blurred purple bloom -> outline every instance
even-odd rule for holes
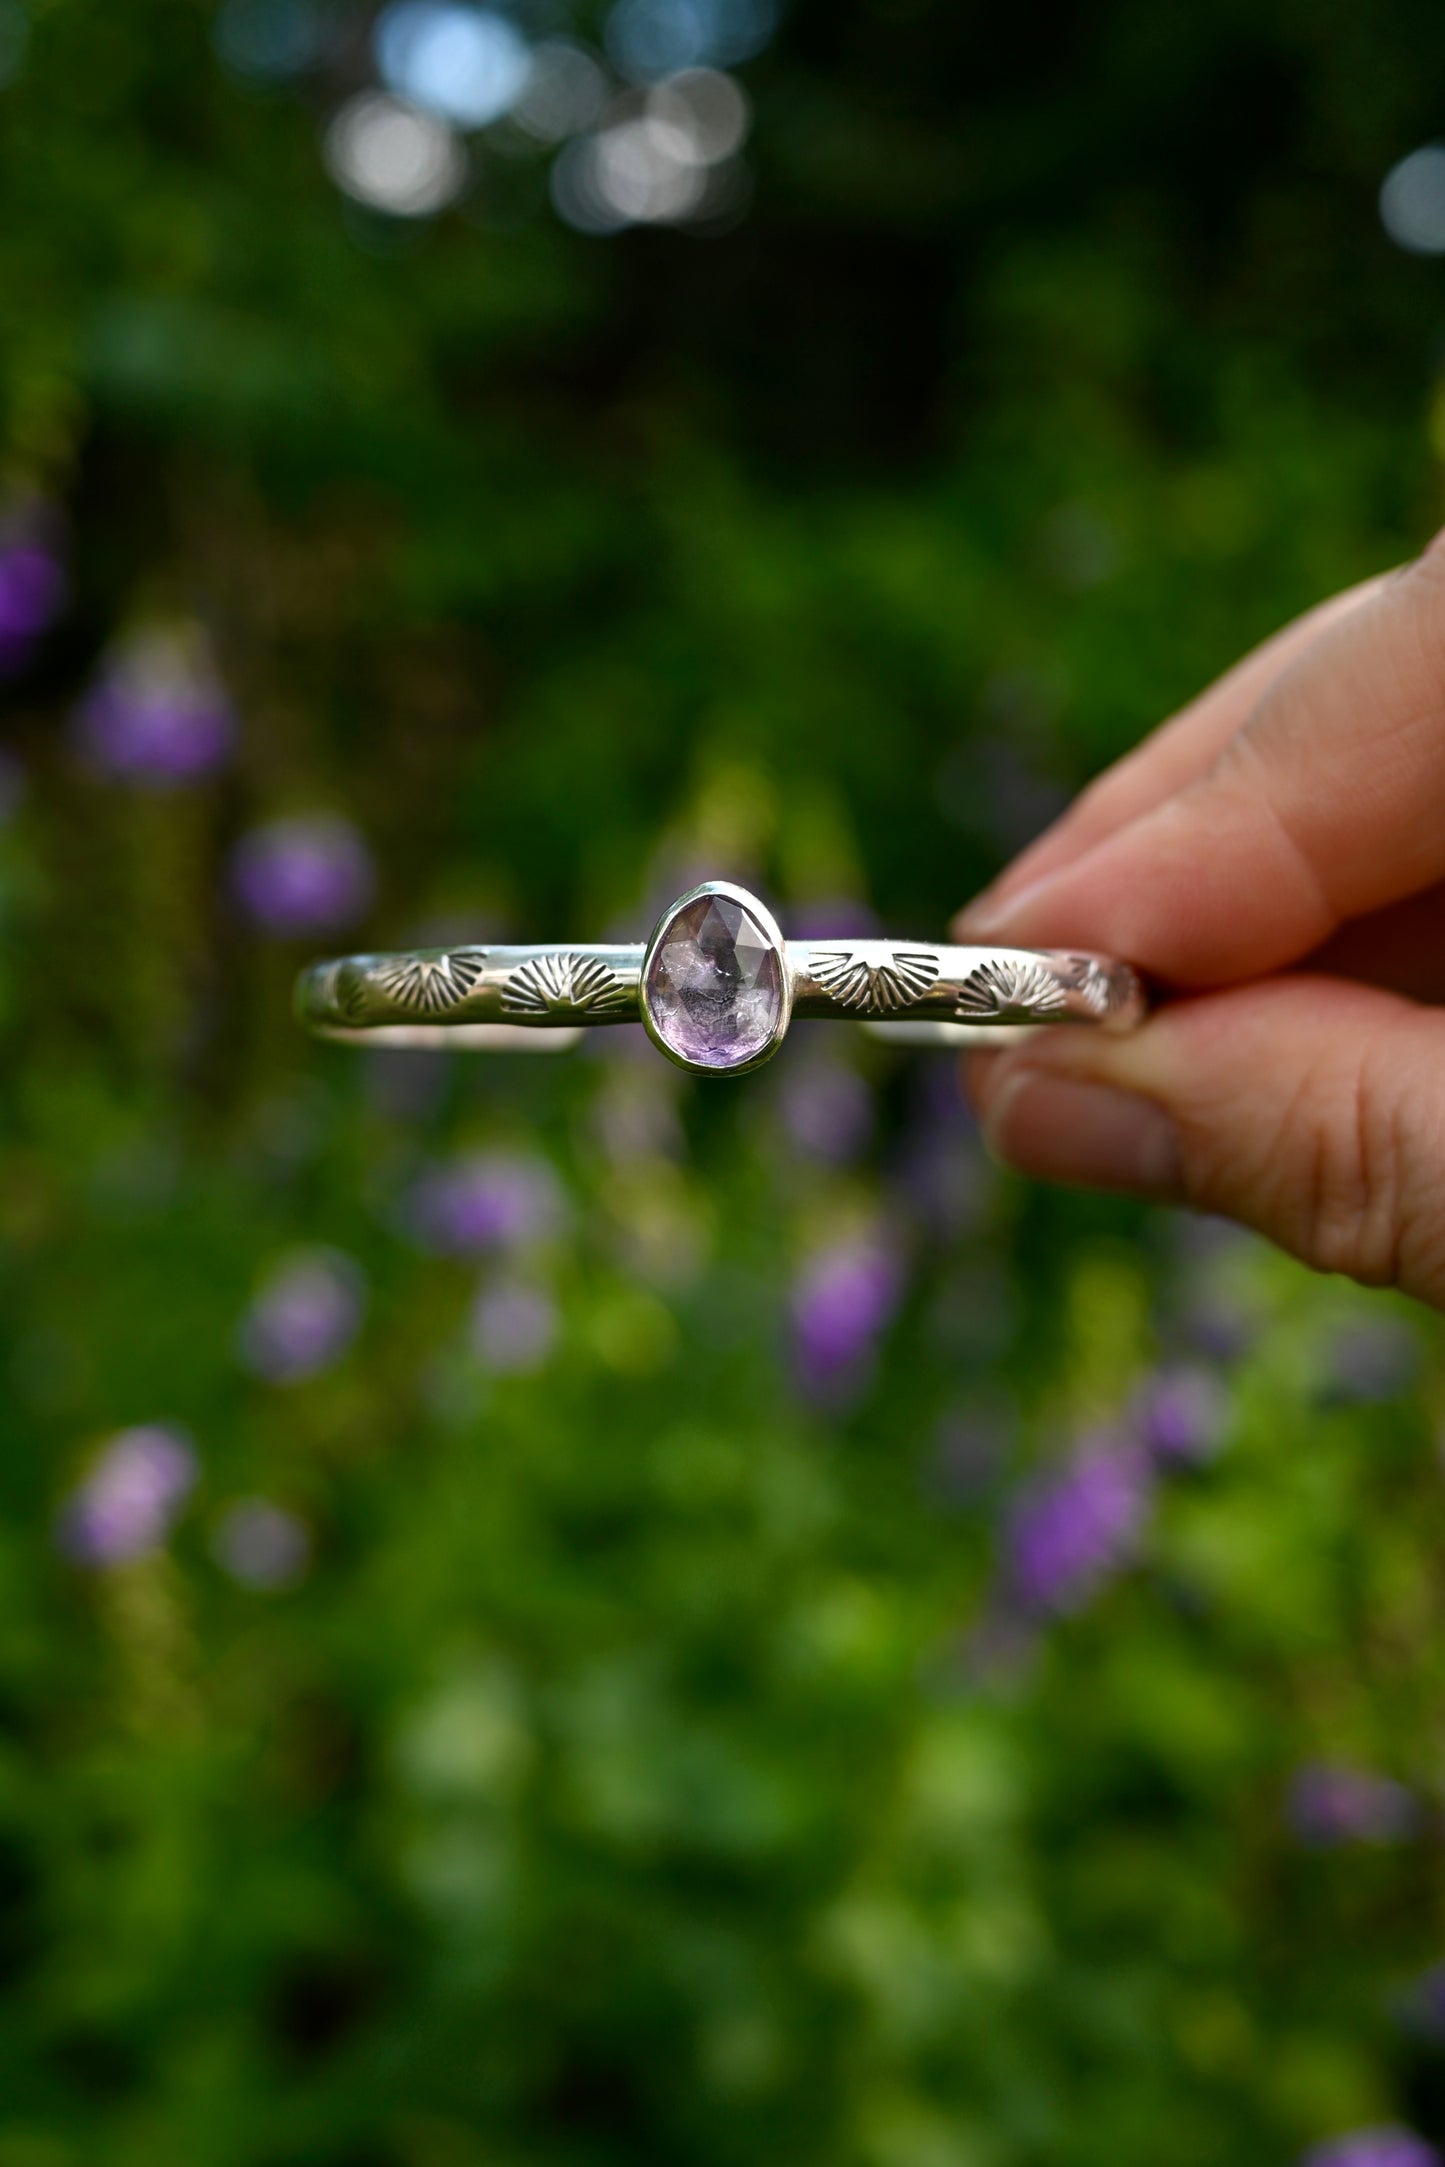
[[[60,1512],[57,1532],[60,1546],[79,1562],[99,1566],[119,1564],[144,1556],[162,1545],[182,1504],[198,1477],[195,1452],[183,1432],[155,1424],[125,1429],[112,1438]]]
[[[1351,1844],[1387,1845],[1407,1839],[1419,1825],[1419,1802],[1411,1791],[1393,1780],[1345,1764],[1313,1763],[1299,1769],[1291,1785],[1287,1807],[1288,1819],[1301,1843],[1312,1849],[1329,1849]]]
[[[249,832],[235,848],[231,869],[233,889],[243,909],[264,931],[281,937],[341,930],[362,915],[371,903],[375,882],[371,853],[353,823],[335,813],[280,818]]]
[[[472,1312],[472,1338],[476,1351],[488,1368],[499,1373],[530,1374],[542,1368],[556,1339],[559,1321],[556,1305],[547,1291],[520,1281],[501,1281],[483,1289]]]
[[[308,1529],[297,1516],[261,1496],[238,1499],[222,1515],[210,1545],[216,1561],[238,1584],[266,1592],[295,1585],[304,1577],[310,1562],[312,1546]]]
[[[112,778],[165,789],[199,780],[223,766],[233,747],[236,725],[233,707],[218,677],[208,643],[198,626],[151,628],[122,641],[103,662],[75,715],[81,749],[96,768]]]
[[[792,1310],[796,1372],[805,1394],[822,1400],[838,1396],[863,1381],[880,1335],[894,1313],[902,1293],[903,1276],[898,1254],[879,1238],[857,1238],[819,1252],[806,1263],[792,1290]]]
[[[26,664],[39,638],[59,614],[66,597],[66,578],[59,553],[38,531],[34,515],[15,520],[0,540],[0,674],[13,675]]]
[[[365,1304],[365,1277],[353,1260],[338,1252],[320,1248],[297,1251],[275,1267],[242,1321],[239,1338],[241,1358],[251,1373],[272,1383],[285,1384],[313,1376],[333,1365],[346,1353],[359,1331]]]
[[[1177,1365],[1159,1370],[1145,1388],[1140,1414],[1141,1436],[1157,1464],[1163,1468],[1182,1469],[1203,1465],[1215,1457],[1222,1443],[1227,1407],[1227,1394],[1216,1373],[1198,1366]]]
[[[872,1094],[863,1076],[838,1058],[808,1054],[785,1065],[775,1094],[783,1128],[790,1142],[806,1156],[831,1164],[847,1164],[866,1146],[873,1129],[874,1113]]]
[[[1441,2155],[1434,2147],[1403,2127],[1392,2125],[1356,2131],[1328,2141],[1311,2149],[1300,2162],[1300,2167],[1442,2167]]]
[[[1416,1330],[1405,1317],[1384,1313],[1351,1321],[1332,1333],[1329,1354],[1328,1397],[1353,1403],[1372,1404],[1396,1398],[1413,1386],[1421,1366],[1423,1348]]]
[[[1105,1440],[1085,1446],[1060,1473],[1038,1482],[1022,1493],[1013,1510],[1008,1539],[1011,1584],[1026,1610],[1067,1614],[1081,1609],[1103,1584],[1136,1556],[1152,1500],[1151,1470],[1146,1455],[1134,1444]]]
[[[416,1233],[426,1246],[441,1254],[474,1255],[525,1248],[545,1240],[560,1229],[564,1213],[561,1189],[551,1166],[543,1159],[498,1150],[479,1152],[429,1173],[418,1184],[411,1197],[410,1216]]]

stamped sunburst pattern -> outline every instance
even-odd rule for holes
[[[629,986],[615,971],[597,959],[559,951],[531,959],[513,970],[502,993],[502,1006],[505,1013],[534,1016],[549,1015],[593,1018],[625,1009],[629,1000]]]
[[[890,1015],[915,1004],[927,991],[939,974],[939,959],[925,952],[895,949],[885,944],[869,944],[835,952],[812,952],[808,965],[809,974],[837,1003],[851,1010]]]
[[[963,981],[957,1003],[958,1018],[969,1021],[1032,1022],[1056,1015],[1066,1007],[1066,993],[1052,972],[1042,963],[1026,957],[1015,959],[995,958],[977,966]]]
[[[1112,966],[1092,956],[1073,956],[1062,960],[1064,982],[1080,995],[1093,1015],[1104,1022],[1129,1002],[1133,985],[1132,974],[1116,965]]]
[[[484,959],[479,953],[451,952],[425,957],[400,958],[376,969],[374,983],[381,992],[411,1011],[430,1016],[442,1015],[465,999],[482,975]]]

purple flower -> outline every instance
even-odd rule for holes
[[[39,638],[57,617],[66,599],[66,578],[59,553],[40,531],[41,517],[33,513],[14,518],[0,540],[0,674],[13,675],[25,666]]]
[[[806,1156],[831,1164],[847,1164],[866,1146],[873,1128],[874,1112],[872,1094],[863,1076],[838,1058],[806,1055],[786,1065],[777,1087],[777,1102],[783,1129],[790,1142]]]
[[[1311,1849],[1331,1849],[1352,1844],[1387,1845],[1406,1840],[1419,1825],[1419,1802],[1411,1791],[1394,1781],[1347,1764],[1313,1763],[1300,1768],[1291,1784],[1287,1806],[1287,1817],[1301,1843]]]
[[[219,1521],[210,1546],[217,1563],[239,1584],[262,1592],[294,1586],[303,1578],[310,1563],[312,1545],[309,1531],[297,1516],[263,1497],[245,1497],[229,1506]]]
[[[1226,1412],[1226,1395],[1220,1379],[1210,1370],[1196,1366],[1179,1365],[1160,1369],[1144,1390],[1139,1420],[1143,1440],[1158,1466],[1168,1469],[1185,1469],[1205,1464],[1216,1456],[1222,1443]]]
[[[123,641],[108,655],[76,711],[76,729],[83,753],[98,770],[116,779],[162,790],[197,781],[221,768],[231,753],[237,728],[234,710],[216,671],[208,642],[198,626],[149,628]]]
[[[561,1190],[551,1166],[543,1159],[496,1150],[479,1152],[426,1175],[413,1192],[409,1209],[413,1226],[422,1244],[441,1254],[470,1255],[519,1250],[543,1242],[559,1230],[565,1213]]]
[[[179,1510],[197,1478],[196,1456],[188,1438],[180,1431],[154,1424],[122,1430],[112,1438],[61,1510],[57,1531],[60,1546],[79,1562],[99,1566],[121,1564],[148,1554],[162,1545]]]
[[[1300,2163],[1300,2167],[1442,2167],[1441,2155],[1434,2147],[1403,2127],[1391,2125],[1352,2132],[1312,2148]]]
[[[241,1360],[253,1374],[272,1383],[287,1384],[312,1376],[334,1365],[348,1350],[359,1331],[365,1304],[365,1278],[353,1260],[338,1252],[318,1248],[298,1251],[286,1258],[272,1271],[242,1322],[239,1337]]]
[[[819,1252],[806,1263],[792,1289],[792,1313],[796,1370],[801,1389],[810,1397],[825,1400],[844,1395],[864,1380],[879,1338],[901,1298],[903,1276],[896,1252],[877,1237],[859,1237]]]
[[[363,837],[350,821],[335,813],[281,818],[248,832],[234,849],[231,871],[233,890],[243,909],[261,929],[278,937],[330,932],[345,928],[363,914],[372,900],[375,880],[371,856]]]
[[[1080,1610],[1105,1582],[1135,1558],[1151,1505],[1151,1474],[1146,1455],[1133,1444],[1107,1439],[1086,1445],[1060,1473],[1034,1484],[1016,1500],[1008,1536],[1010,1574],[1014,1592],[1027,1611],[1063,1614]]]
[[[505,1279],[483,1289],[472,1312],[472,1339],[478,1355],[488,1368],[501,1374],[531,1374],[543,1367],[556,1339],[559,1321],[555,1303],[545,1290],[523,1282]]]

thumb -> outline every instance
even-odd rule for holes
[[[1344,1273],[1369,1284],[1392,1285],[1445,1308],[1445,1016],[1371,988],[1301,974],[1184,1000],[1160,1010],[1130,1038],[1057,1029],[1008,1054],[976,1056],[968,1075],[990,1146],[1007,1163],[1038,1177],[1185,1203],[1241,1220],[1320,1270]]]

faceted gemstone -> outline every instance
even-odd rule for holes
[[[686,1062],[722,1071],[748,1063],[771,1043],[781,1019],[783,1003],[781,960],[766,931],[744,904],[722,895],[703,895],[678,910],[665,927],[649,967],[644,993],[649,1015],[662,1041]]]

